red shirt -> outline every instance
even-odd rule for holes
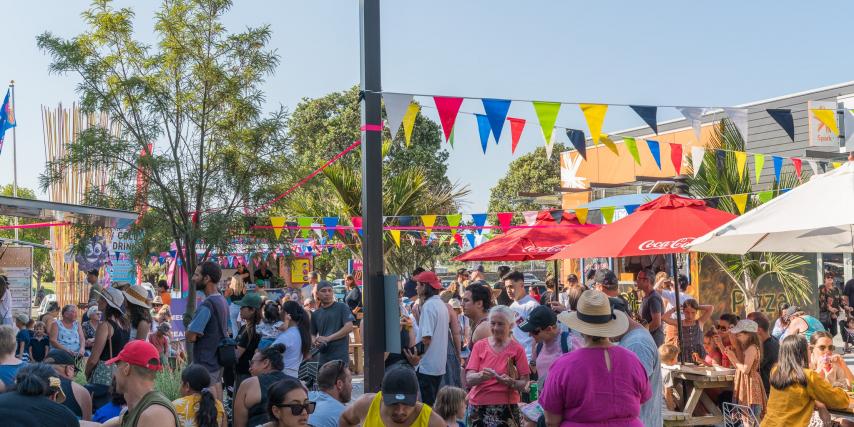
[[[167,353],[169,346],[169,340],[168,336],[164,335],[160,336],[156,333],[149,334],[149,341],[158,351],[158,352],[162,354]]]
[[[493,368],[499,375],[507,373],[508,359],[513,359],[519,376],[530,375],[530,370],[524,347],[511,337],[507,346],[498,354],[489,343],[489,338],[480,340],[475,343],[466,366],[466,370],[481,371],[485,368]],[[499,383],[495,378],[472,387],[468,395],[470,403],[477,405],[515,404],[520,402],[519,393]]]

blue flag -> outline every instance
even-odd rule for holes
[[[6,130],[16,127],[16,121],[12,104],[10,102],[10,90],[7,90],[2,106],[0,109],[0,151],[1,153]]]
[[[486,153],[490,131],[490,124],[487,115],[475,114],[477,121],[479,134],[482,147],[484,154]]]
[[[781,175],[782,162],[782,158],[778,156],[773,156],[773,164],[775,176],[775,181],[778,182],[780,181]]]
[[[510,100],[498,99],[490,99],[486,98],[482,100],[485,113],[488,118],[496,144],[498,144],[499,140],[511,102]]]
[[[470,233],[465,235],[472,249],[476,247],[475,236],[473,233]]]
[[[476,227],[477,226],[478,227],[477,231],[479,234],[482,233],[483,229],[479,228],[484,226],[487,218],[487,214],[485,213],[480,213],[478,214],[471,214],[472,219]]]
[[[337,226],[339,222],[339,217],[323,217],[323,222],[328,234],[330,238],[333,238],[337,230]]]
[[[567,129],[566,132],[568,138],[576,150],[577,150],[584,160],[586,160],[586,140],[584,132],[580,130],[576,129]]]
[[[791,109],[766,109],[766,111],[784,130],[793,142],[794,140],[794,126],[793,117]]]
[[[646,140],[649,149],[651,154],[655,161],[659,169],[661,169],[660,148],[659,142],[654,140]]]
[[[625,205],[624,208],[629,215],[630,215],[635,212],[635,211],[639,206],[638,204],[634,204],[632,205]]]
[[[657,106],[649,106],[631,105],[630,107],[653,131],[656,135],[658,134],[657,127]]]

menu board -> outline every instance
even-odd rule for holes
[[[11,293],[11,318],[18,314],[25,314],[29,316],[32,308],[32,281],[33,259],[33,247],[2,247],[0,250],[0,269],[7,278],[9,283],[9,290]]]

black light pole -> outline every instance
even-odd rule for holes
[[[385,334],[379,332],[385,329],[384,296],[384,282],[382,212],[382,140],[380,52],[380,0],[360,0],[361,113],[362,195],[363,238],[362,245],[363,268],[364,310],[365,331],[372,331],[363,337],[365,356],[365,392],[377,392],[380,388],[384,373]]]

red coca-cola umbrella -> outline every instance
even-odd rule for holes
[[[552,260],[575,258],[604,257],[622,257],[682,253],[687,252],[686,246],[695,239],[736,218],[733,214],[708,207],[703,200],[687,198],[669,194],[641,206],[632,214],[611,224],[594,234],[579,241],[548,259]]]
[[[599,230],[602,226],[590,224],[584,225],[580,224],[575,215],[569,212],[563,212],[560,223],[556,223],[550,212],[541,211],[533,227],[527,227],[515,228],[453,259],[460,261],[518,261],[543,260],[559,252],[568,246]]]

